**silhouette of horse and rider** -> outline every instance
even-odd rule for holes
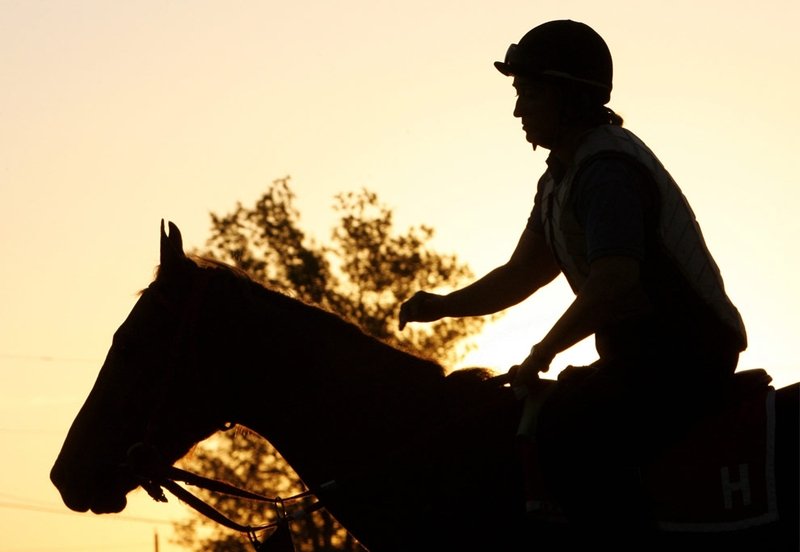
[[[798,383],[775,391],[765,371],[734,372],[747,342],[743,321],[724,289],[723,280],[685,196],[655,155],[609,107],[613,73],[611,55],[603,39],[590,26],[572,21],[550,21],[532,29],[494,66],[512,80],[518,96],[514,111],[531,146],[550,150],[530,216],[509,261],[462,289],[443,296],[420,291],[400,307],[400,324],[493,313],[514,306],[563,273],[576,299],[508,377],[510,387],[476,369],[447,376],[441,366],[386,346],[331,314],[270,291],[223,266],[185,256],[178,227],[162,230],[160,271],[117,332],[97,382],[73,424],[50,476],[69,507],[77,511],[118,512],[126,506],[125,494],[140,485],[157,497],[162,486],[171,487],[165,469],[133,469],[128,450],[150,450],[160,466],[170,466],[196,443],[226,424],[245,424],[272,442],[323,505],[370,550],[558,550],[608,546],[624,550],[693,549],[711,546],[734,550],[798,550]],[[590,366],[566,368],[555,381],[540,379],[558,354],[594,334],[599,360]],[[197,404],[191,397],[208,393],[220,397],[219,405]]]

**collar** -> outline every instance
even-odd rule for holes
[[[566,165],[551,152],[546,161],[547,166],[551,176],[556,184],[560,183],[564,176],[567,168]]]

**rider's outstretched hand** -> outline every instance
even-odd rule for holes
[[[437,320],[444,316],[443,307],[444,297],[439,295],[429,293],[423,291],[419,291],[407,301],[402,304],[399,313],[399,329],[402,331],[408,322],[429,322]]]

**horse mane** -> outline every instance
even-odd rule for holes
[[[352,340],[359,340],[369,348],[382,350],[382,354],[397,361],[414,367],[419,371],[409,370],[409,377],[444,378],[445,370],[441,364],[410,351],[396,347],[366,333],[355,324],[327,309],[274,289],[255,279],[244,270],[214,258],[190,254],[187,259],[194,270],[200,270],[227,281],[244,290],[245,295],[251,295],[255,301],[262,301],[270,306],[271,311],[277,310],[296,320],[302,320],[305,326],[324,328],[325,333],[334,333]],[[156,280],[161,272],[159,267],[156,273]],[[483,379],[476,371],[473,376]]]

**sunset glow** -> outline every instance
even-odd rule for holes
[[[750,345],[739,367],[766,367],[779,387],[800,380],[796,347],[800,298],[794,278],[800,269],[794,236],[800,235],[800,218],[795,215],[800,118],[799,2],[776,0],[735,5],[721,1],[633,2],[431,1],[192,2],[0,1],[0,6],[0,223],[3,239],[0,245],[0,435],[4,440],[0,479],[0,552],[31,550],[152,550],[155,529],[160,533],[162,552],[175,552],[168,521],[185,512],[179,504],[157,505],[140,492],[120,518],[72,514],[62,504],[47,475],[73,418],[92,385],[114,332],[154,273],[160,218],[176,221],[189,247],[203,247],[210,227],[208,211],[225,212],[238,202],[251,203],[273,179],[290,175],[303,223],[320,242],[329,239],[334,194],[367,187],[393,209],[399,229],[424,223],[436,228],[435,248],[457,254],[479,276],[507,260],[525,224],[547,151],[532,152],[513,113],[514,90],[491,65],[530,28],[549,19],[571,18],[591,25],[608,41],[616,66],[611,105],[656,153],[689,198],[748,330]],[[483,365],[502,371],[523,358],[569,304],[571,292],[561,279],[487,329],[464,365]],[[590,342],[557,357],[554,369],[594,359]]]

